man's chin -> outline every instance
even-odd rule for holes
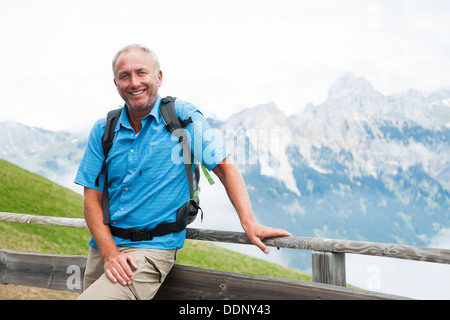
[[[133,110],[138,111],[144,111],[151,108],[152,107],[147,104],[143,103],[134,103],[128,102],[127,105],[128,106]]]

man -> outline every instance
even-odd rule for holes
[[[113,60],[114,83],[125,104],[115,130],[114,144],[107,158],[108,185],[111,226],[128,230],[140,230],[151,229],[162,222],[175,222],[178,209],[190,199],[184,164],[173,160],[172,152],[178,143],[166,128],[159,112],[161,97],[157,94],[163,78],[157,56],[149,49],[140,45],[131,45],[119,50]],[[84,186],[84,216],[92,236],[85,276],[84,291],[78,299],[152,299],[175,262],[177,249],[182,248],[185,238],[185,230],[140,241],[133,241],[112,234],[110,226],[103,223],[102,197],[103,180],[97,187],[94,182],[104,159],[101,139],[105,129],[105,119],[100,119],[94,126],[90,134],[87,148],[74,182]],[[200,139],[200,145],[194,145],[198,139],[191,138],[190,145],[193,156],[218,176],[239,216],[242,226],[251,242],[268,254],[268,248],[261,242],[265,237],[288,236],[289,232],[259,225],[255,221],[244,182],[236,167],[229,158],[229,154],[218,139]],[[185,127],[190,137],[200,137],[210,128],[203,116],[192,104],[177,99],[175,106],[177,114],[182,120],[190,117],[193,121]]]

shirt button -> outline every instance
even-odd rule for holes
[[[133,170],[129,170],[130,173],[132,174],[134,171]]]
[[[134,149],[131,149],[130,152],[133,153],[134,153]]]
[[[125,191],[128,191],[129,189],[127,187],[123,190]]]

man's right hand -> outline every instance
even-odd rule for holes
[[[130,266],[137,270],[137,264],[135,258],[130,254],[120,252],[117,248],[108,225],[103,224],[102,191],[95,190],[85,187],[84,190],[84,215],[86,223],[101,253],[104,261],[104,270],[108,278],[114,283],[118,282],[124,285],[130,284],[133,279],[133,273]]]
[[[130,266],[137,270],[137,263],[134,257],[130,254],[118,251],[113,254],[109,255],[105,260],[104,267],[105,273],[109,280],[114,283],[118,282],[124,285],[129,285],[133,279],[133,272],[130,267]]]

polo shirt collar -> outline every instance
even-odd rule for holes
[[[161,101],[161,97],[158,95],[156,100],[149,114],[142,119],[142,121],[146,121],[147,120],[149,116],[151,116],[155,119],[157,124],[159,124],[162,119],[159,112],[160,108]],[[132,129],[131,125],[129,121],[127,107],[126,102],[123,107],[123,110],[126,110],[126,112],[122,112],[118,122],[124,127],[128,129]],[[120,126],[116,126],[115,132],[117,132],[120,128]]]
[[[153,116],[158,124],[159,124],[162,119],[159,111],[160,111],[161,99],[160,95],[158,95],[156,100],[152,108],[150,113],[145,117],[152,116]]]

